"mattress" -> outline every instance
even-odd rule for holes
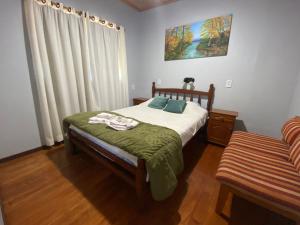
[[[72,130],[84,137],[90,141],[105,149],[116,156],[122,159],[128,163],[132,165],[137,166],[137,157],[113,145],[107,143],[103,141],[80,129],[72,125],[70,127],[71,131]]]
[[[187,106],[182,114],[171,113],[158,109],[154,109],[147,106],[153,100],[151,99],[142,104],[113,111],[123,116],[133,118],[140,121],[151,124],[166,127],[171,129],[178,133],[181,139],[183,146],[190,140],[205,123],[207,118],[208,114],[207,110],[201,107],[198,103],[192,102],[187,102]],[[109,144],[81,130],[76,127],[71,125],[70,128],[79,134],[96,144],[100,146],[121,159],[132,165],[137,166],[137,157],[115,146]]]

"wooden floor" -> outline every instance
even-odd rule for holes
[[[185,171],[180,180],[176,193],[170,198],[163,202],[150,201],[147,207],[142,213],[136,209],[136,199],[134,190],[121,180],[83,154],[73,155],[67,155],[62,146],[53,150],[36,152],[11,161],[0,164],[0,198],[3,202],[5,219],[8,225],[84,225],[106,225],[110,224],[129,225],[175,225],[179,224],[190,225],[227,225],[226,221],[214,213],[214,208],[216,203],[219,185],[214,176],[224,148],[218,146],[193,143],[185,152]],[[242,200],[234,199],[232,215],[236,215],[231,224],[238,225],[253,225],[257,219],[261,225],[264,220],[266,225],[276,224],[281,225],[292,224],[283,218],[263,210]],[[235,203],[238,207],[237,211],[233,213]],[[248,213],[253,211],[257,214]]]

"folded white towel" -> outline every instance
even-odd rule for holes
[[[138,125],[139,123],[136,121],[131,119],[123,118],[116,118],[118,119],[114,119],[107,124],[110,127],[117,130],[127,130],[132,128]]]
[[[101,114],[97,114],[96,118],[97,116],[97,118],[110,119],[116,117],[116,115],[108,113],[99,113]]]
[[[132,128],[138,125],[140,123],[132,119],[107,113],[101,113],[89,119],[89,124],[98,124],[100,123],[105,124],[110,127],[116,130],[127,130]]]
[[[106,123],[108,120],[107,119],[99,118],[95,116],[96,117],[92,117],[89,119],[89,123]]]
[[[89,123],[94,124],[101,123],[105,123],[105,124],[109,122],[112,119],[116,117],[116,115],[107,113],[101,113],[99,114],[95,115],[97,116],[92,117],[89,119]]]

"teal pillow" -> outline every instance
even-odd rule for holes
[[[166,105],[167,104],[169,99],[165,97],[158,96],[156,97],[150,102],[148,106],[152,108],[159,109],[163,109]]]
[[[183,113],[184,109],[185,111],[186,104],[187,104],[185,100],[174,100],[170,99],[167,104],[167,105],[164,109],[164,111],[175,113]]]

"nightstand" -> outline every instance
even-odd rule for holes
[[[208,141],[217,144],[225,146],[227,146],[228,143],[231,137],[234,127],[236,119],[237,116],[238,118],[238,113],[239,112],[216,109],[214,109],[210,112],[209,117],[207,134],[208,138]]]
[[[133,105],[138,105],[150,99],[146,98],[139,97],[137,98],[133,98]]]

